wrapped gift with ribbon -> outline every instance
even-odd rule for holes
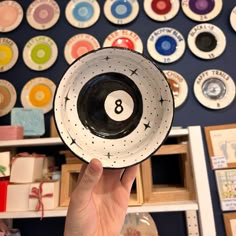
[[[9,168],[10,163],[10,159],[11,153],[8,151],[4,152],[0,152],[0,178],[3,177],[11,176],[10,175],[10,166]]]
[[[33,153],[31,154],[27,152],[22,152],[13,157],[10,163],[11,167],[11,171],[10,180],[11,183],[32,183],[36,181],[38,179],[42,179],[43,173],[43,166],[44,158],[47,156],[44,154]]]

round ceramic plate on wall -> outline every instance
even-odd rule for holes
[[[67,42],[64,48],[64,54],[66,61],[70,64],[76,60],[78,58],[84,54],[90,51],[100,48],[100,45],[97,39],[93,36],[89,34],[79,34],[70,38]]]
[[[226,47],[226,38],[222,30],[216,26],[212,24],[206,23],[202,23],[204,24],[199,24],[193,27],[190,31],[187,38],[188,46],[194,55],[200,58],[210,60],[214,59],[220,56],[224,51]]]
[[[200,22],[204,22],[209,21],[213,19],[219,15],[222,9],[223,5],[223,4],[222,0],[182,0],[181,6],[182,4],[182,9],[185,15],[191,19]]]
[[[6,80],[4,80],[0,79],[0,117],[6,115],[11,111],[14,106],[16,102],[17,96],[15,88],[11,83]]]
[[[166,76],[172,90],[172,92],[174,96],[175,108],[179,107],[180,106],[184,103],[187,98],[188,92],[188,86],[186,81],[183,76],[175,71],[169,70],[165,70],[163,71]]]
[[[98,21],[100,14],[100,7],[97,1],[95,0],[94,1],[88,0],[73,0],[69,1],[66,7],[65,13],[67,21],[73,26],[77,28],[87,28],[93,25]]]
[[[211,109],[220,109],[224,108],[228,106],[232,103],[235,98],[235,84],[232,78],[228,74],[221,70],[211,69],[212,70],[207,70],[198,75],[194,83],[194,93],[198,101],[204,106]]]
[[[173,118],[174,108],[174,102],[172,93],[169,85],[163,73],[156,65],[139,53],[128,49],[115,47],[111,48],[103,48],[87,53],[75,61],[68,69],[62,78],[58,86],[54,99],[54,113],[57,128],[61,137],[64,142],[73,153],[88,163],[93,158],[99,158],[105,168],[120,168],[129,166],[139,163],[154,153],[160,146],[168,134],[170,130]]]
[[[177,14],[180,8],[180,1],[178,0],[144,0],[144,9],[146,14],[152,19],[156,21],[167,21],[175,17]]]
[[[236,32],[236,5],[232,10],[230,14],[230,23],[234,31]]]
[[[8,38],[0,38],[0,72],[4,72],[9,70],[16,64],[18,57],[19,53],[18,48],[14,41]]]
[[[21,95],[21,102],[24,108],[38,108],[42,109],[44,113],[45,113],[49,112],[52,108],[52,104],[56,86],[53,81],[47,78],[42,77],[39,77],[32,79],[26,83],[22,90]]]
[[[23,10],[20,4],[16,1],[10,1],[6,0],[8,1],[1,1],[0,4],[0,32],[9,32],[15,29],[19,26],[22,21],[23,17]]]
[[[37,71],[42,71],[47,69],[51,67],[55,62],[57,58],[58,53],[58,49],[56,44],[53,39],[47,36],[36,36],[29,40],[24,47],[23,52],[23,59],[26,65],[31,69]]]
[[[45,30],[50,28],[56,24],[60,16],[60,10],[59,6],[56,1],[52,0],[36,0],[31,3],[27,9],[26,16],[26,18],[28,22],[31,26],[32,27],[38,30]]]
[[[131,50],[134,50],[141,53],[143,52],[143,44],[141,38],[134,32],[129,30],[123,29],[121,30],[117,30],[108,35],[105,40],[103,44],[103,47],[120,47],[127,48]]]
[[[139,12],[139,4],[137,0],[106,0],[104,4],[104,12],[105,16],[110,22],[114,24],[121,25],[129,23],[133,21],[137,16]]]
[[[155,60],[162,63],[171,63],[176,61],[181,58],[184,53],[186,46],[185,40],[183,36],[180,32],[173,28],[169,28],[165,27],[167,28],[160,28],[154,31],[149,37],[147,41],[147,49],[151,57]]]

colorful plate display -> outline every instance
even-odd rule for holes
[[[171,70],[165,70],[163,71],[166,76],[172,90],[172,92],[174,96],[175,108],[179,107],[180,106],[184,103],[187,98],[188,92],[188,86],[186,81],[183,76],[175,71]]]
[[[180,32],[173,28],[169,28],[165,27],[166,28],[160,28],[151,33],[147,41],[147,49],[151,57],[155,60],[162,63],[171,63],[176,61],[181,58],[184,53],[186,46],[185,40],[183,36]]]
[[[5,0],[7,1],[1,1],[0,4],[0,32],[9,32],[15,29],[19,26],[22,21],[23,17],[23,10],[20,4],[16,1],[11,1]]]
[[[38,108],[42,109],[44,113],[45,113],[49,112],[52,108],[52,104],[56,86],[53,81],[47,78],[43,77],[39,77],[32,79],[26,83],[22,90],[21,95],[21,102],[24,108]]]
[[[182,0],[182,9],[185,15],[194,21],[203,22],[209,21],[213,19],[220,14],[221,10],[222,10],[223,4],[222,0]]]
[[[153,63],[141,54],[128,49],[115,47],[111,48],[103,48],[87,53],[75,61],[67,70],[61,80],[57,88],[54,98],[54,115],[59,134],[64,142],[75,155],[87,162],[96,157],[100,160],[105,168],[121,168],[133,165],[142,161],[154,153],[160,146],[165,139],[169,132],[172,124],[174,109],[174,102],[172,93],[169,85],[162,71]]]
[[[134,50],[141,53],[143,52],[143,44],[141,38],[134,32],[129,30],[123,29],[121,30],[117,30],[108,35],[105,40],[103,44],[103,47],[120,47],[127,48],[131,50]]]
[[[6,80],[4,80],[0,79],[0,117],[5,115],[9,113],[14,106],[16,102],[17,97],[15,88],[11,83]]]
[[[0,72],[4,72],[9,70],[16,64],[18,57],[19,53],[18,48],[14,41],[9,38],[0,38]]]
[[[93,25],[98,21],[100,14],[100,7],[97,1],[96,0],[90,1],[92,0],[70,0],[66,7],[65,13],[67,21],[73,26],[77,28],[87,28]]]
[[[100,45],[97,39],[93,36],[89,34],[77,34],[69,39],[66,44],[64,48],[64,54],[66,61],[70,64],[78,58],[84,54],[90,51],[100,48]]]
[[[198,101],[204,106],[211,109],[220,109],[224,108],[228,106],[232,103],[235,98],[235,93],[236,93],[234,80],[225,72],[221,70],[211,69],[213,70],[208,70],[204,71],[200,74],[197,77],[194,84],[194,93]]]
[[[104,4],[104,12],[105,16],[111,23],[119,25],[123,25],[131,22],[136,18],[139,12],[139,4],[137,0],[106,0]]]
[[[210,60],[214,59],[220,56],[224,51],[226,47],[226,38],[222,30],[216,26],[212,24],[206,23],[202,23],[204,24],[199,24],[193,27],[189,32],[187,40],[189,49],[191,50],[194,55],[200,58]]]
[[[120,234],[119,236],[158,236],[158,231],[155,222],[152,217],[149,213],[128,213],[127,215],[126,213],[125,221]]]
[[[59,6],[56,1],[52,0],[34,0],[29,6],[26,13],[26,18],[31,27],[32,27],[38,30],[45,30],[50,28],[56,24],[60,16],[60,10]]]
[[[232,10],[230,14],[230,23],[234,31],[236,32],[236,5]]]
[[[167,21],[175,17],[179,11],[180,7],[180,1],[178,0],[144,0],[144,10],[147,15],[148,16],[152,19],[156,21]]]
[[[31,69],[37,71],[42,71],[47,69],[51,67],[55,62],[57,58],[58,54],[58,49],[56,44],[53,39],[47,36],[38,36],[34,37],[28,41],[24,47],[23,52],[23,59],[26,65]]]

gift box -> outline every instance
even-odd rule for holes
[[[12,140],[23,139],[24,137],[24,130],[23,126],[12,126],[8,125],[10,126],[0,126],[0,139],[1,141],[6,140]]]
[[[42,179],[43,173],[43,164],[45,156],[44,154],[40,154],[34,153],[31,154],[27,153],[20,153],[11,159],[11,167],[10,182],[13,183],[30,183],[34,182],[38,179]]]
[[[8,185],[9,184],[9,180],[1,180],[0,183],[0,212],[5,212],[6,210],[7,195]]]
[[[10,152],[0,152],[0,177],[6,177],[10,175],[10,160],[11,156]]]

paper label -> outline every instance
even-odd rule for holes
[[[226,156],[214,156],[212,157],[211,157],[213,169],[227,168],[225,167],[227,167],[227,161],[225,157]]]
[[[222,200],[221,205],[222,203],[222,210],[225,211],[229,211],[236,210],[236,198],[232,198],[234,199],[226,199]]]

